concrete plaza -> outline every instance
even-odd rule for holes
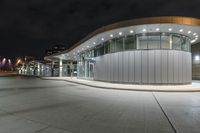
[[[200,129],[200,92],[187,92],[181,93],[173,92],[145,92],[121,90],[101,89],[82,85],[64,81],[48,80],[42,80],[38,78],[22,77],[0,77],[0,133],[199,133]]]

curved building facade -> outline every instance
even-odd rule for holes
[[[191,83],[191,44],[199,42],[198,35],[200,32],[200,20],[198,19],[186,17],[158,17],[139,19],[131,20],[117,23],[100,28],[83,39],[67,51],[66,51],[54,56],[62,60],[77,60],[77,74],[78,78],[120,83],[143,84],[186,84]]]

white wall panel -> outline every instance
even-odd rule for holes
[[[95,68],[94,78],[95,80],[99,80],[115,82],[123,82],[128,83],[126,82],[135,83],[159,83],[157,84],[166,83],[186,83],[191,82],[191,53],[182,51],[170,50],[137,50],[133,51],[127,51],[108,54],[94,58],[96,59]]]
[[[179,56],[177,51],[174,51],[174,83],[178,83],[179,81],[179,60],[178,62]]]
[[[129,68],[128,70],[129,64],[129,52],[125,51],[127,52],[123,52],[123,80],[124,82],[128,82],[129,81],[128,76],[129,78]]]
[[[187,80],[187,65],[188,59],[187,58],[187,54],[183,53],[183,82],[186,82]]]
[[[113,60],[114,64],[113,69],[114,70],[113,73],[114,82],[118,82],[118,81],[119,76],[118,78],[119,74],[118,72],[119,72],[118,66],[119,68],[118,61],[118,57],[119,51],[118,53],[114,53]]]
[[[174,83],[174,51],[168,51],[168,83]]]
[[[134,73],[135,66],[134,61],[135,63],[134,59],[135,61],[134,57],[134,53],[136,52],[132,51],[129,51],[129,81],[130,83],[134,83],[135,82],[134,79],[135,71]]]
[[[142,66],[141,61],[141,51],[137,50],[139,51],[135,51],[135,83],[141,83],[141,77],[142,79],[141,74],[142,76],[141,69],[142,71],[141,64]]]
[[[182,83],[183,79],[183,62],[182,51],[177,51],[178,53],[179,63],[178,61],[179,65],[179,83]]]
[[[168,67],[167,69],[168,65],[168,51],[166,50],[162,50],[161,53],[162,51],[161,55],[162,59],[161,57],[162,67],[162,83],[168,83]]]
[[[148,83],[148,51],[146,50],[144,51],[142,51],[142,65],[141,63],[142,71],[142,83]]]
[[[149,50],[148,55],[148,83],[155,83],[155,51],[153,50]]]
[[[159,50],[155,50],[155,82],[158,83],[162,83],[162,77],[161,62],[161,51]]]
[[[114,75],[113,77],[114,69],[113,70],[114,67],[114,60],[113,62],[114,57],[113,59],[114,54],[110,54],[110,80],[113,81],[114,81]]]
[[[119,77],[118,76],[119,81],[119,82],[123,82],[123,52],[119,52],[118,55],[119,71],[118,69],[119,72],[119,76],[118,74]]]

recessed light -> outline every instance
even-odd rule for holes
[[[172,28],[169,28],[168,31],[172,31]]]
[[[90,47],[88,46],[87,46],[88,48]]]
[[[195,36],[196,34],[197,33],[192,34]]]
[[[198,61],[200,60],[200,58],[197,54],[197,56],[195,56],[195,60]]]
[[[93,44],[96,44],[96,42],[93,42]]]
[[[141,30],[144,32],[146,32],[146,29]]]
[[[191,40],[191,43],[193,43],[197,40]]]
[[[183,29],[178,30],[181,32],[183,32]]]
[[[122,32],[119,32],[119,35],[122,35]]]
[[[104,41],[104,38],[101,38],[102,41]]]
[[[161,29],[157,28],[156,27],[156,31],[159,31]]]
[[[134,31],[132,30],[130,30],[130,33],[134,33]]]
[[[110,37],[113,37],[113,34],[110,34]]]
[[[191,31],[188,31],[188,34],[191,34]]]

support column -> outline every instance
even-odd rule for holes
[[[51,66],[51,76],[54,77],[54,63],[56,62],[52,61]]]
[[[61,58],[59,61],[59,77],[62,77],[62,74],[63,70],[62,72],[63,68],[63,62]]]
[[[73,62],[70,62],[70,73],[71,79],[73,77],[74,69],[74,67]]]
[[[38,64],[37,70],[38,68],[37,72],[37,76],[40,76],[40,64],[38,62],[37,66]]]

